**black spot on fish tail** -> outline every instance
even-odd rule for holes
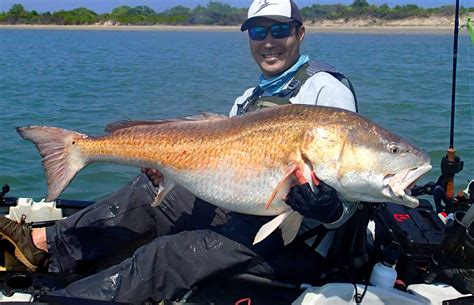
[[[48,184],[48,191],[47,202],[56,199],[69,184],[75,176],[87,163],[82,156],[79,147],[73,146],[77,139],[88,137],[86,135],[54,127],[39,126],[17,127],[16,129],[23,139],[33,142],[40,153]]]

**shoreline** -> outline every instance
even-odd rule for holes
[[[136,25],[40,25],[17,24],[13,25],[0,25],[0,30],[7,29],[47,30],[80,30],[113,31],[172,31],[183,32],[187,31],[192,32],[240,32],[240,26],[197,25],[187,26],[178,25],[174,26],[168,25],[146,25],[142,26]],[[321,24],[305,24],[306,31],[310,33],[379,33],[406,34],[452,34],[453,30],[453,25],[403,25],[399,24],[395,25],[371,25],[349,24],[329,24],[323,23]]]
[[[339,33],[402,34],[453,34],[454,28],[454,16],[447,16],[413,17],[400,19],[388,20],[371,17],[363,19],[351,19],[343,18],[331,20],[307,20],[304,24],[307,32],[312,33]],[[113,21],[109,21],[102,23],[98,23],[90,25],[50,25],[28,24],[16,24],[12,25],[4,24],[0,24],[0,29],[25,29],[70,30],[91,30],[114,31],[165,31],[188,32],[240,32],[240,25],[234,25],[230,26],[222,25],[129,25],[117,23]],[[460,16],[460,27],[466,24],[469,16],[474,20],[474,14]],[[468,34],[465,29],[460,31],[460,34]]]

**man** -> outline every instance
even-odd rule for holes
[[[278,278],[287,278],[313,275],[318,271],[312,255],[301,254],[301,260],[292,253],[291,260],[279,255],[283,245],[280,234],[274,233],[257,245],[252,244],[256,232],[269,218],[234,213],[218,208],[197,198],[181,187],[175,187],[158,207],[151,207],[157,190],[154,186],[161,182],[161,174],[153,169],[144,169],[145,175],[141,175],[117,193],[49,227],[31,230],[26,224],[19,224],[4,218],[0,218],[0,235],[15,244],[17,257],[31,270],[42,268],[47,262],[49,271],[91,274],[52,294],[73,297],[138,303],[147,300],[173,299],[182,295],[195,284],[228,270],[253,270],[256,274]],[[242,25],[242,31],[248,30],[251,53],[262,71],[259,86],[248,90],[237,99],[229,115],[239,115],[257,108],[288,102],[336,106],[355,111],[355,100],[350,90],[329,73],[320,72],[310,76],[306,71],[311,67],[308,56],[300,55],[300,46],[306,34],[297,5],[288,0],[268,0],[264,1],[254,1],[249,9],[248,18]],[[308,183],[292,187],[287,198],[288,205],[303,215],[325,223],[341,222],[350,214],[347,209],[343,209],[333,189],[323,184],[312,191]],[[300,79],[301,71],[307,76]]]

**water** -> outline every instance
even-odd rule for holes
[[[108,123],[128,119],[155,119],[176,117],[195,114],[203,111],[227,114],[236,96],[256,83],[259,72],[250,55],[246,35],[242,33],[224,32],[99,31],[35,30],[9,30],[0,30],[0,184],[8,183],[11,187],[10,196],[32,197],[39,201],[46,193],[46,184],[38,154],[31,143],[20,139],[14,127],[36,124],[57,126],[92,134],[101,134]],[[452,66],[452,39],[451,35],[341,34],[307,33],[302,52],[339,68],[352,80],[358,94],[360,112],[389,129],[407,138],[430,153],[435,170],[421,182],[436,179],[439,174],[439,162],[449,145],[449,136]],[[465,34],[460,39],[459,53],[455,144],[458,154],[465,162],[465,169],[456,177],[457,189],[474,175],[473,123],[473,96],[474,58],[468,38]],[[69,198],[95,200],[119,188],[138,173],[139,169],[110,164],[94,164],[82,171],[65,191],[61,198]]]

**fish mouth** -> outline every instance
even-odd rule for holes
[[[428,164],[422,166],[406,169],[396,174],[389,174],[384,177],[383,188],[383,193],[389,200],[393,202],[402,204],[409,207],[414,207],[418,206],[419,202],[417,198],[413,197],[410,190],[414,185],[417,180],[422,176],[431,170],[432,166]]]

